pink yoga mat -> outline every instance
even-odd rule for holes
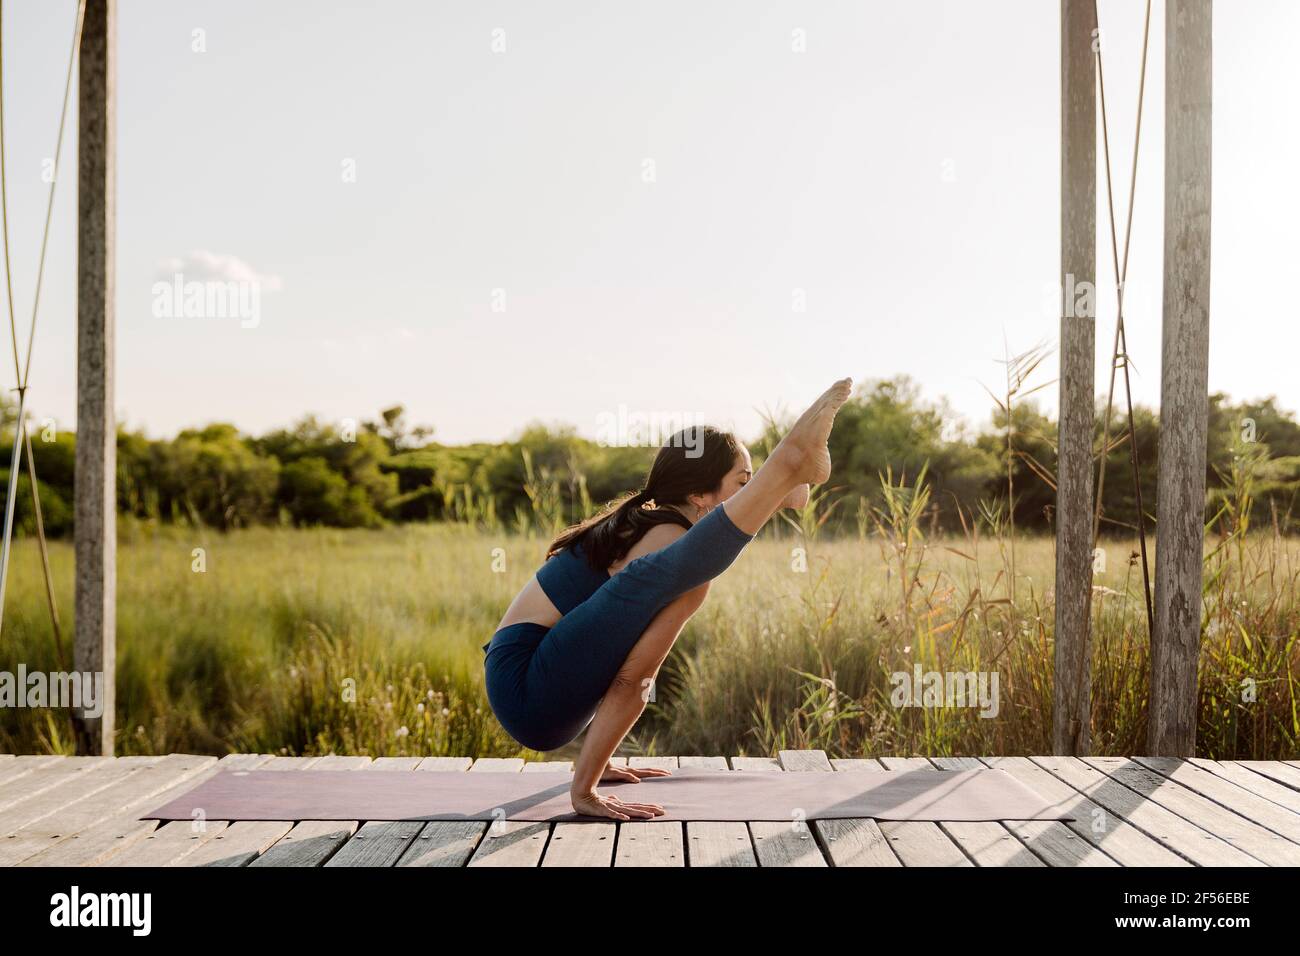
[[[683,768],[666,777],[647,778],[638,783],[602,783],[599,789],[628,801],[658,803],[667,811],[654,822],[693,821],[773,821],[847,818],[934,821],[1073,820],[1069,805],[1049,802],[1002,770],[981,769],[957,771],[919,770],[880,772],[739,772]],[[200,815],[207,820],[380,820],[589,821],[597,818],[576,815],[568,799],[572,773],[437,772],[293,771],[253,771],[222,772],[139,819],[188,820]]]

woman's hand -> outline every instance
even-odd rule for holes
[[[661,805],[649,803],[635,803],[621,801],[618,797],[602,795],[593,790],[580,793],[571,793],[571,800],[574,810],[581,815],[601,817],[622,821],[648,819],[664,814],[665,810]]]
[[[617,766],[609,762],[598,780],[603,782],[620,781],[637,782],[641,779],[648,777],[655,777],[672,775],[670,771],[661,769],[643,768],[635,768],[624,766]]]

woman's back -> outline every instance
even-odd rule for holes
[[[563,615],[589,598],[611,575],[607,570],[593,568],[580,541],[576,541],[572,546],[564,548],[544,562],[535,574],[537,582],[555,608]]]
[[[615,574],[633,560],[643,555],[663,548],[685,533],[685,529],[675,524],[660,524],[648,529],[626,554],[603,572],[592,568],[579,541],[548,558],[511,603],[497,629],[524,622],[553,627],[564,615],[589,598]]]

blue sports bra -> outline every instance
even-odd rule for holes
[[[535,574],[543,591],[563,616],[585,601],[612,576],[605,570],[597,570],[590,567],[580,542],[548,558]]]
[[[579,543],[565,549],[546,560],[535,574],[543,591],[563,616],[586,600],[612,576],[606,571],[597,571],[589,565]],[[501,629],[524,628],[545,632],[546,628],[534,624],[520,623]],[[491,645],[491,641],[483,646],[483,651],[488,651]]]

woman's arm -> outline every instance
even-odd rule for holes
[[[615,750],[643,712],[659,669],[687,621],[703,603],[710,585],[706,582],[669,603],[657,614],[633,648],[598,707],[595,716],[587,728],[581,752],[576,763],[572,791],[576,811],[583,813],[598,813],[592,802],[597,784]],[[614,811],[606,814],[618,819],[629,818]]]

